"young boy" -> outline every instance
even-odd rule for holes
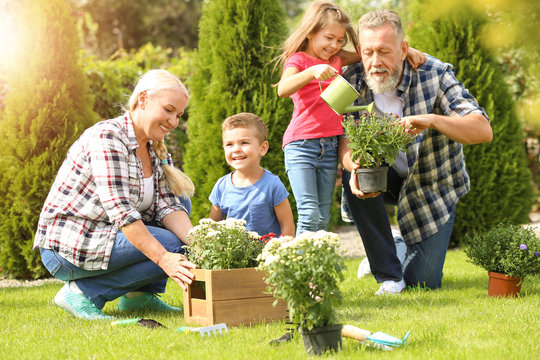
[[[222,125],[222,135],[223,145],[226,161],[235,171],[219,179],[215,185],[209,197],[212,205],[209,217],[215,221],[219,221],[228,218],[244,219],[248,230],[257,232],[261,236],[274,232],[276,236],[285,235],[294,236],[295,229],[292,211],[287,198],[289,194],[280,179],[275,175],[260,166],[260,160],[268,152],[267,129],[265,124],[257,115],[250,113],[240,113],[227,118]]]

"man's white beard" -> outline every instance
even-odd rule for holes
[[[389,69],[383,68],[372,68],[369,73],[365,72],[365,79],[368,86],[374,93],[383,93],[390,90],[396,89],[399,84],[403,67],[402,65],[392,74]],[[377,72],[382,72],[382,71],[386,72],[388,75],[386,79],[382,82],[379,82],[372,77],[370,73]]]

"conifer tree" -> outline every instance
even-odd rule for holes
[[[200,25],[199,50],[194,67],[194,72],[189,84],[191,94],[187,149],[184,169],[194,182],[196,190],[193,200],[192,222],[198,222],[199,218],[208,217],[210,206],[208,197],[216,181],[231,170],[225,161],[221,142],[221,124],[225,118],[239,112],[252,112],[261,117],[268,126],[270,148],[268,154],[262,159],[262,165],[278,176],[288,186],[287,178],[285,174],[281,147],[282,137],[292,113],[292,104],[289,99],[280,99],[273,86],[279,79],[279,71],[273,72],[272,60],[277,54],[277,49],[286,36],[286,28],[283,11],[278,0],[253,1],[249,0],[213,0],[204,4]],[[288,199],[293,202],[292,196]]]
[[[20,278],[45,276],[47,272],[41,263],[39,251],[31,249],[39,215],[52,183],[69,147],[86,127],[98,120],[92,109],[92,101],[87,92],[87,83],[78,59],[78,42],[75,22],[67,0],[33,0],[10,3],[19,36],[14,61],[7,66],[6,77],[9,91],[4,99],[5,108],[0,120],[0,132],[6,141],[0,148],[0,267],[3,273]]]
[[[411,5],[412,12],[409,16],[414,24],[407,31],[411,45],[443,61],[454,65],[456,76],[475,97],[489,116],[493,132],[493,142],[486,144],[464,145],[465,162],[471,181],[471,190],[458,204],[452,237],[453,245],[459,244],[467,233],[485,230],[504,220],[508,220],[513,223],[524,223],[532,206],[533,192],[530,171],[527,166],[525,149],[523,143],[524,134],[516,112],[515,105],[503,78],[501,70],[493,55],[480,41],[480,32],[485,20],[482,16],[470,11],[457,11],[435,20],[430,20],[423,12],[424,0],[419,0]]]

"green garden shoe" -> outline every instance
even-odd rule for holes
[[[69,282],[67,282],[55,296],[54,301],[58,306],[62,308],[75,317],[90,320],[111,320],[116,318],[103,314],[101,310],[92,303],[86,296],[73,293],[69,286]]]
[[[159,295],[151,293],[146,292],[133,298],[129,298],[123,295],[120,299],[117,308],[120,311],[145,310],[152,311],[182,311],[181,308],[171,306],[159,299]]]

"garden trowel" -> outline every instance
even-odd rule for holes
[[[360,341],[360,342],[365,343],[369,342],[373,344],[370,345],[385,350],[392,350],[392,347],[398,347],[406,343],[406,339],[411,335],[409,330],[402,340],[400,339],[382,332],[377,332],[373,333],[368,330],[361,329],[355,326],[351,325],[344,325],[342,331],[342,336],[348,338]]]

